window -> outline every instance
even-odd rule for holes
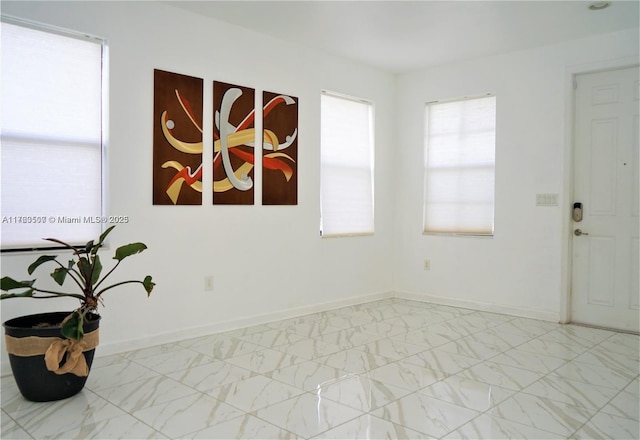
[[[357,235],[374,234],[374,219],[373,150],[374,146],[373,125],[373,104],[366,101],[325,92],[321,95],[321,236]]]
[[[442,233],[476,235],[492,235],[494,230],[496,96],[483,97],[453,101],[428,103],[426,111],[425,162],[424,224],[424,233]]]
[[[97,236],[102,230],[101,217],[103,213],[103,177],[102,173],[103,151],[103,61],[106,49],[103,40],[2,17],[1,28],[1,58],[2,72],[0,87],[3,108],[0,118],[2,151],[1,164],[1,246],[3,251],[47,247],[42,237],[53,237],[73,243],[83,244]]]

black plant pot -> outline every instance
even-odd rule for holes
[[[44,358],[44,354],[25,357],[9,354],[10,363],[15,380],[22,395],[28,400],[38,402],[61,400],[72,396],[80,392],[86,383],[87,376],[82,377],[71,373],[57,374],[47,369]],[[54,337],[63,338],[60,323],[71,312],[53,312],[33,315],[28,315],[8,320],[4,323],[5,335],[17,338],[23,338],[32,336],[43,337]],[[100,315],[91,314],[86,317],[83,328],[86,334],[99,328]],[[90,369],[94,356],[95,348],[84,352],[87,365]],[[42,323],[56,324],[56,327],[34,327]]]

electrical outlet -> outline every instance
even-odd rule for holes
[[[204,280],[204,290],[207,291],[213,291],[213,276],[206,276]]]
[[[423,267],[426,271],[430,270],[430,261],[431,260],[425,259],[423,263]]]

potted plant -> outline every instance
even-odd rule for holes
[[[62,291],[40,288],[35,285],[36,279],[21,281],[5,276],[0,279],[1,300],[13,298],[77,298],[81,306],[72,312],[57,312],[23,316],[4,322],[6,345],[13,373],[21,393],[27,400],[38,401],[60,400],[76,394],[84,387],[98,342],[98,330],[100,317],[97,313],[98,306],[103,300],[104,293],[120,286],[133,283],[142,285],[149,296],[155,285],[150,275],[141,280],[127,280],[108,285],[104,283],[125,258],[143,252],[147,247],[142,243],[131,243],[117,248],[113,259],[117,261],[110,270],[105,271],[98,253],[105,239],[115,226],[111,226],[102,233],[97,242],[90,241],[83,247],[76,247],[55,238],[44,239],[72,251],[71,258],[64,263],[65,256],[49,255],[41,255],[27,269],[29,276],[42,264],[53,262],[56,266],[50,275],[60,287],[67,281],[76,286],[75,291]]]

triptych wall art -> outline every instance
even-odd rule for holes
[[[263,91],[263,180],[262,205],[297,205],[297,186],[298,118],[298,99],[295,97]]]
[[[202,205],[202,198],[203,132],[202,128],[203,114],[203,79],[156,70],[154,74],[153,175],[153,205]]]
[[[258,115],[255,106],[255,90],[248,87],[213,81],[213,183],[213,204],[253,205],[255,197],[254,169],[257,155],[261,153],[262,175],[262,205],[297,205],[298,115],[298,97],[263,91],[263,106]],[[153,205],[202,205],[203,177],[203,79],[155,69],[154,75]],[[262,134],[255,132],[255,117],[262,116]],[[256,152],[256,144],[262,140],[262,152]]]

